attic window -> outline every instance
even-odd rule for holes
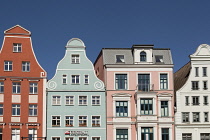
[[[146,52],[142,51],[140,54],[140,61],[142,62],[146,62]]]
[[[124,55],[116,55],[116,62],[119,63],[124,63],[125,62],[124,59]]]
[[[13,43],[13,52],[21,52],[22,51],[22,47],[21,43]]]
[[[163,56],[161,55],[157,55],[155,56],[156,62],[157,63],[163,63]]]

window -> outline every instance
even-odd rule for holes
[[[153,140],[153,128],[146,128],[142,127],[141,130],[141,140]]]
[[[60,116],[52,116],[52,126],[60,126]]]
[[[198,90],[199,88],[199,82],[197,81],[192,81],[192,90]]]
[[[100,96],[92,96],[92,105],[100,105]]]
[[[67,137],[66,136],[65,140],[74,140],[73,136],[72,138],[68,137]]]
[[[72,75],[72,84],[79,84],[79,75]]]
[[[12,115],[15,116],[19,116],[20,114],[20,104],[12,104]]]
[[[79,116],[79,127],[86,127],[87,125],[87,116]]]
[[[152,99],[142,99],[140,100],[141,112],[140,111],[141,115],[152,115],[153,113],[153,103]]]
[[[0,140],[2,140],[2,136],[3,132],[2,134],[2,128],[0,128]]]
[[[201,133],[200,136],[201,140],[210,140],[210,133]]]
[[[128,129],[116,129],[116,140],[128,140]]]
[[[79,137],[79,140],[87,140],[87,137]]]
[[[203,77],[206,77],[207,75],[207,67],[203,67]]]
[[[89,84],[89,75],[85,75],[84,78],[84,82],[85,84]]]
[[[52,137],[52,140],[61,140],[60,137]]]
[[[66,116],[65,119],[65,123],[66,127],[73,127],[74,117],[72,116]]]
[[[20,129],[12,129],[12,140],[20,140]]]
[[[190,133],[182,133],[182,140],[192,140],[192,134]]]
[[[161,55],[156,55],[155,57],[156,63],[163,63],[163,56]]]
[[[0,82],[0,93],[4,93],[4,82]]]
[[[199,105],[200,104],[199,101],[199,96],[192,96],[192,105]]]
[[[200,120],[199,112],[193,112],[193,122],[199,122]]]
[[[208,89],[207,82],[208,81],[203,81],[203,89],[206,90]]]
[[[126,101],[116,101],[116,116],[119,117],[127,117],[128,115],[128,102]]]
[[[161,116],[165,117],[168,116],[168,101],[161,101]]]
[[[61,96],[52,96],[52,105],[60,105],[61,103]]]
[[[12,61],[4,61],[4,71],[12,71],[12,65],[13,67],[12,62]]]
[[[124,57],[124,55],[116,55],[116,63],[124,63],[125,62]]]
[[[30,62],[24,61],[22,63],[22,71],[25,72],[29,72],[30,70]]]
[[[13,93],[15,94],[19,94],[20,93],[20,89],[21,83],[19,82],[13,82]]]
[[[149,92],[151,88],[150,85],[150,74],[138,74],[138,90],[141,91],[145,92]]]
[[[22,50],[22,44],[20,43],[13,43],[13,52],[21,52]]]
[[[189,105],[189,96],[185,96],[185,105]]]
[[[0,104],[0,115],[3,115],[3,104]]]
[[[92,140],[100,140],[100,137],[92,137]]]
[[[116,89],[122,90],[123,89],[127,89],[127,74],[116,74],[115,77],[115,83]]]
[[[199,67],[195,67],[195,77],[198,77],[199,75]]]
[[[67,84],[67,75],[63,75],[62,82],[63,84]]]
[[[28,140],[37,140],[37,130],[35,129],[29,129],[28,138],[29,136]]]
[[[209,122],[209,118],[208,115],[209,117],[208,112],[204,112],[204,122]]]
[[[160,74],[160,89],[168,89],[168,78],[167,74]]]
[[[162,128],[162,140],[169,140],[169,128]]]
[[[33,104],[29,105],[29,116],[37,116],[37,105],[31,105]]]
[[[189,122],[189,112],[182,112],[182,122]]]
[[[79,55],[72,55],[72,64],[79,64]]]
[[[38,83],[30,83],[30,94],[37,94],[38,92]]]
[[[100,116],[92,116],[92,126],[95,127],[100,127]]]
[[[203,104],[206,105],[208,105],[208,96],[204,96],[203,100]]]
[[[66,105],[74,105],[74,96],[66,96]]]
[[[146,62],[146,52],[142,51],[140,54],[140,62]]]
[[[79,96],[79,105],[87,105],[87,96]]]

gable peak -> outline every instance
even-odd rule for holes
[[[4,34],[7,35],[13,35],[11,34],[15,35],[13,34],[18,35],[31,35],[31,32],[28,30],[19,25],[16,25],[4,31]]]
[[[77,38],[74,38],[70,39],[67,43],[66,48],[85,48],[85,44],[84,43],[81,39]]]

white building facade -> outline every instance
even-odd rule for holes
[[[209,120],[210,104],[209,105],[210,97],[210,86],[209,82],[210,78],[210,46],[206,44],[203,44],[199,46],[194,54],[190,55],[190,62],[183,67],[175,73],[175,79],[176,101],[175,126],[175,136],[176,140],[210,140],[210,124]]]

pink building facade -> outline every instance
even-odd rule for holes
[[[174,140],[174,116],[173,73],[173,64],[170,49],[155,48],[151,45],[133,45],[133,48],[104,48],[100,53],[95,63],[95,67],[96,75],[105,83],[107,95],[107,139],[110,140]]]

